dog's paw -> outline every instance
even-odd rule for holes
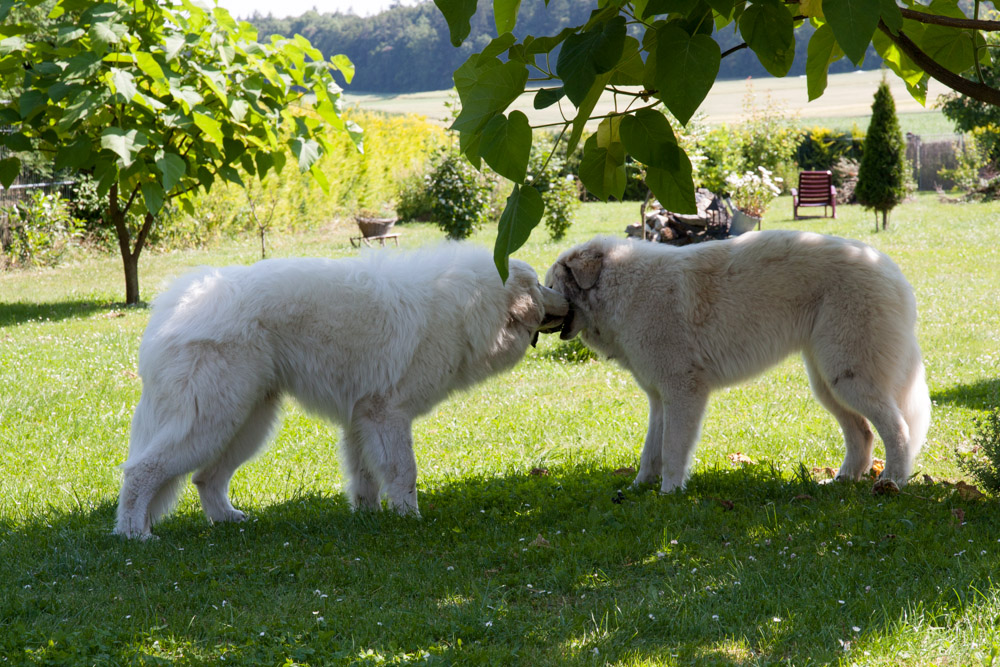
[[[872,493],[874,495],[881,495],[894,496],[899,494],[900,490],[898,485],[892,480],[884,477],[878,479],[873,486]]]

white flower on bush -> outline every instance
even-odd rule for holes
[[[783,181],[780,177],[772,177],[772,172],[760,165],[756,172],[750,171],[741,174],[733,173],[727,174],[726,181],[729,187],[729,194],[735,206],[747,215],[761,219],[771,201],[782,192],[779,184]]]

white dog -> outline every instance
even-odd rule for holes
[[[416,464],[412,446],[411,422],[449,394],[517,364],[546,316],[565,316],[568,305],[560,295],[539,285],[535,272],[524,262],[512,261],[506,286],[501,282],[488,249],[453,243],[409,253],[376,252],[355,260],[277,259],[246,266],[203,270],[182,278],[157,299],[139,350],[139,371],[145,385],[133,419],[129,455],[125,464],[115,532],[131,537],[149,537],[151,523],[174,506],[186,474],[192,471],[204,511],[212,521],[240,521],[246,517],[229,502],[228,486],[235,469],[261,449],[273,427],[282,394],[292,394],[306,407],[344,425],[342,453],[353,507],[380,508],[380,491],[397,511],[417,513]]]
[[[866,418],[874,424],[886,448],[886,464],[877,488],[889,491],[906,483],[929,426],[930,404],[920,350],[914,333],[916,310],[913,290],[890,258],[859,242],[809,233],[767,230],[727,240],[680,247],[600,237],[564,252],[550,269],[545,283],[568,298],[571,310],[562,323],[562,339],[580,335],[587,344],[628,368],[648,395],[650,410],[648,430],[635,484],[650,483],[660,476],[662,492],[683,488],[710,391],[752,377],[796,351],[802,352],[814,395],[840,422],[847,452],[837,478],[857,480],[870,470],[874,438]]]

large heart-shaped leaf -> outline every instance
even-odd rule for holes
[[[509,118],[501,114],[494,116],[483,129],[479,151],[482,158],[500,175],[517,183],[523,183],[525,179],[532,141],[532,133],[527,116],[523,113],[515,110],[510,113]]]
[[[498,36],[511,32],[514,28],[521,0],[494,0],[494,16]]]
[[[478,56],[474,55],[455,74],[456,87],[459,93],[462,106],[461,112],[452,125],[452,129],[459,131],[461,135],[461,148],[470,158],[479,157],[478,151],[474,149],[479,142],[483,128],[495,116],[504,112],[509,105],[523,92],[528,75],[527,69],[523,63],[512,61],[501,64],[495,57],[479,68],[469,63]]]
[[[662,206],[671,211],[684,214],[694,214],[697,209],[694,196],[694,189],[691,164],[683,150],[677,147],[678,163],[675,169],[663,169],[656,167],[647,167],[645,181]]]
[[[783,5],[776,2],[753,3],[744,11],[739,20],[739,30],[748,45],[768,72],[774,76],[783,77],[788,73],[794,60],[795,52],[794,24],[790,13]],[[867,40],[871,37],[870,31]]]
[[[838,43],[853,63],[860,64],[879,22],[882,3],[875,0],[824,0],[822,5],[824,14],[832,29]]]
[[[104,130],[101,136],[101,147],[112,151],[120,157],[122,166],[129,167],[133,162],[137,153],[147,145],[147,137],[136,129],[126,131],[117,127],[111,127]]]
[[[567,38],[560,51],[556,68],[558,76],[563,82],[566,95],[575,106],[579,107],[590,90],[597,76],[610,71],[619,63],[625,46],[626,30],[625,17],[616,16],[603,24],[598,24],[583,33],[575,34]]]
[[[649,108],[639,110],[633,115],[627,115],[622,118],[619,130],[622,142],[626,150],[633,158],[646,165],[669,169],[676,168],[678,163],[678,149],[675,135],[666,117],[658,111]]]
[[[156,165],[163,177],[162,182],[163,187],[167,192],[171,191],[174,187],[186,175],[186,162],[177,154],[167,152],[160,159],[156,160]]]
[[[825,23],[819,27],[809,40],[807,51],[806,71],[807,79],[807,90],[809,102],[816,99],[822,95],[827,85],[829,65],[842,57],[843,52],[837,44],[831,26]]]
[[[471,31],[470,20],[475,13],[477,5],[477,0],[434,0],[434,4],[438,7],[448,24],[451,42],[454,47],[459,47]]]
[[[494,260],[501,278],[505,283],[509,274],[508,263],[509,256],[524,244],[541,219],[544,212],[544,205],[541,195],[537,189],[531,186],[522,187],[515,184],[512,193],[508,198],[498,226],[498,234],[494,249]]]
[[[0,159],[0,186],[6,188],[10,187],[19,174],[21,165],[19,159],[15,157]]]
[[[656,31],[655,66],[654,84],[660,98],[671,112],[685,126],[709,92],[718,74],[721,61],[721,53],[718,43],[707,35],[699,34],[692,37],[683,30],[671,24],[665,24]]]
[[[618,200],[622,199],[626,183],[625,160],[625,149],[620,141],[612,141],[603,146],[599,144],[597,133],[588,138],[584,145],[584,153],[580,164],[579,173],[580,178],[589,193],[604,201],[613,196]]]

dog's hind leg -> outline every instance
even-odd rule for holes
[[[684,487],[699,434],[708,399],[708,389],[692,389],[684,393],[676,393],[664,399],[664,406],[661,470],[661,493],[667,493]]]
[[[874,435],[866,419],[861,415],[847,407],[836,398],[811,355],[803,355],[811,387],[818,401],[835,417],[842,429],[845,445],[845,457],[837,476],[838,480],[858,480],[871,469]]]
[[[278,395],[274,393],[267,396],[256,406],[234,436],[225,447],[218,458],[202,468],[191,478],[198,490],[203,510],[213,522],[242,521],[246,518],[243,512],[234,508],[228,496],[229,483],[236,469],[259,452],[270,436],[279,405]]]
[[[649,420],[647,433],[640,459],[638,472],[633,484],[633,488],[646,484],[653,483],[660,475],[662,471],[663,433],[663,403],[658,392],[647,390],[649,402]]]

